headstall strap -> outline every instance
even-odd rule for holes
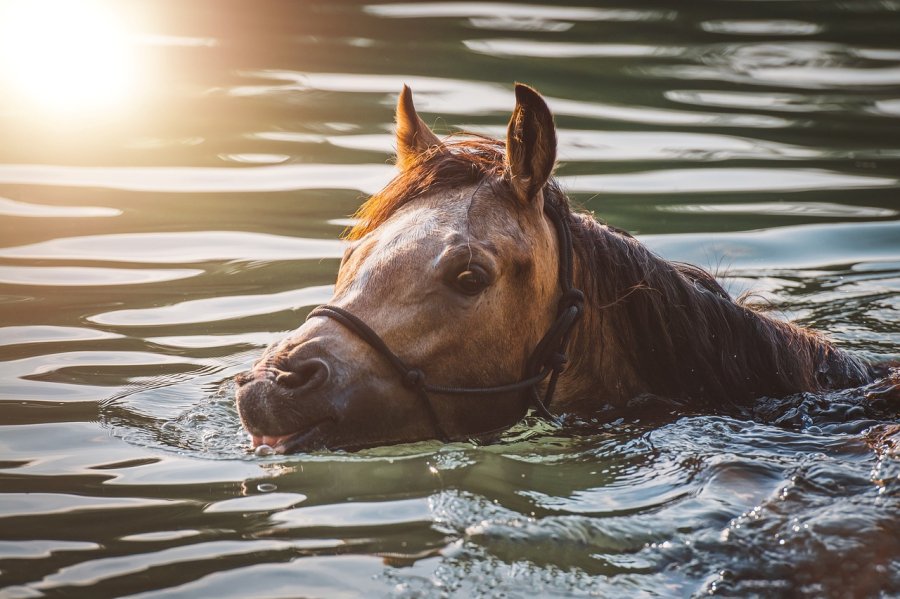
[[[556,319],[547,332],[537,344],[526,364],[526,377],[519,381],[505,385],[481,388],[469,388],[447,387],[427,384],[425,374],[422,370],[411,368],[390,349],[379,335],[354,314],[338,306],[322,305],[312,310],[306,318],[327,317],[333,319],[358,336],[386,358],[402,378],[402,386],[417,391],[424,401],[441,440],[445,442],[449,440],[434,409],[429,393],[448,394],[454,395],[503,393],[521,390],[526,393],[537,412],[546,419],[558,424],[557,419],[549,410],[558,381],[568,362],[567,348],[575,325],[584,313],[585,297],[582,291],[573,287],[574,273],[574,251],[571,233],[559,209],[545,201],[544,211],[553,222],[557,232],[559,244],[559,284],[563,292],[558,302]],[[539,396],[538,385],[549,376],[549,380],[543,402]]]

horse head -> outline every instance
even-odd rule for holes
[[[359,209],[357,225],[349,232],[329,312],[318,310],[287,338],[270,346],[249,371],[238,375],[237,405],[243,423],[256,445],[266,444],[286,452],[325,448],[355,448],[436,438],[465,439],[508,427],[524,417],[530,403],[521,389],[492,393],[442,394],[440,387],[487,389],[526,379],[526,362],[557,316],[560,249],[557,231],[543,208],[556,158],[556,134],[552,116],[543,99],[528,86],[516,85],[516,104],[505,143],[475,136],[439,139],[416,113],[409,88],[404,87],[396,111],[397,176]],[[351,315],[386,347],[384,351],[339,314]],[[392,361],[397,360],[424,380],[407,380]],[[426,381],[432,391],[426,397],[421,391]]]

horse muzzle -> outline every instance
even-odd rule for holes
[[[307,323],[285,340],[270,347],[251,369],[236,375],[236,404],[241,421],[252,438],[253,446],[268,445],[280,454],[321,450],[352,449],[402,440],[406,436],[422,436],[403,429],[399,422],[411,420],[406,412],[415,410],[415,397],[399,385],[388,366],[364,344],[331,322],[322,319],[317,323]]]
[[[328,429],[340,419],[332,399],[334,383],[333,369],[324,358],[314,357],[300,360],[276,361],[260,360],[251,370],[238,374],[235,379],[238,385],[237,396],[237,408],[244,427],[251,434],[253,446],[268,445],[280,453],[318,449],[326,446]]]

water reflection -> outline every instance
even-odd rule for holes
[[[255,164],[277,164],[285,162],[290,159],[290,155],[280,154],[248,154],[225,154],[219,155],[223,160],[240,163]]]
[[[820,24],[802,21],[778,19],[768,20],[730,20],[725,19],[700,22],[700,28],[707,32],[726,34],[751,35],[812,35],[820,32],[824,29]]]
[[[333,296],[334,288],[330,284],[271,294],[200,299],[188,301],[179,304],[154,308],[124,310],[105,313],[90,317],[90,321],[106,325],[131,326],[146,326],[177,325],[221,321],[294,309],[305,306],[313,306],[326,303]]]
[[[276,71],[253,72],[244,76],[281,81],[277,84],[235,86],[227,94],[240,97],[274,96],[313,91],[386,94],[383,103],[392,106],[396,101],[396,95],[405,83],[414,90],[416,106],[419,112],[446,115],[467,115],[480,116],[495,113],[508,114],[513,107],[508,84],[416,76]],[[554,114],[606,120],[614,120],[647,124],[730,127],[778,128],[790,126],[792,121],[782,118],[750,113],[736,114],[729,113],[697,112],[637,105],[621,105],[559,98],[544,96]],[[281,131],[271,135],[285,135]]]
[[[85,206],[58,206],[42,204],[33,204],[0,197],[0,216],[69,218],[94,217],[108,217],[121,215],[122,211],[114,208]]]
[[[821,169],[709,168],[705,169],[672,169],[622,174],[570,176],[561,178],[570,191],[581,193],[599,192],[628,194],[643,193],[700,193],[723,192],[778,191],[798,191],[840,189],[895,187],[900,181],[893,178],[853,175]]]
[[[896,117],[900,116],[900,99],[891,99],[887,100],[876,101],[872,110],[873,113],[888,116]]]
[[[645,67],[642,72],[656,76],[693,80],[716,80],[758,85],[777,85],[785,87],[817,89],[824,88],[853,88],[857,86],[885,87],[900,84],[900,65],[883,63],[898,62],[898,57],[893,53],[884,54],[836,43],[784,41],[737,44],[722,44],[709,46],[691,53],[699,64],[667,65]]]
[[[171,269],[167,270],[155,269],[118,269],[83,267],[47,267],[25,266],[0,266],[0,283],[19,285],[33,285],[70,287],[144,284],[178,280],[203,274],[204,271],[195,269]]]
[[[26,541],[0,541],[0,559],[22,559],[47,558],[57,552],[80,551],[90,551],[100,549],[96,543],[73,541],[24,540]]]
[[[681,205],[659,206],[658,210],[667,212],[690,213],[751,214],[806,216],[833,218],[887,218],[897,216],[900,212],[891,209],[861,206],[856,206],[819,202],[799,202],[781,201],[783,202],[759,203],[721,204],[687,204]]]
[[[866,98],[815,94],[782,93],[778,92],[743,92],[701,90],[667,90],[664,94],[667,99],[676,102],[699,106],[745,109],[749,108],[789,112],[812,112],[841,111],[864,105],[870,101]]]
[[[612,22],[670,19],[674,18],[674,11],[614,9],[593,7],[579,7],[487,2],[423,2],[419,3],[375,4],[364,7],[366,12],[379,17],[396,18],[469,18],[473,25],[484,27],[489,26],[513,30],[530,29],[557,32],[566,31],[572,26],[565,22],[613,21]]]
[[[123,190],[167,192],[216,192],[283,191],[303,189],[356,189],[369,194],[375,193],[388,181],[393,170],[390,166],[373,164],[355,165],[328,164],[306,165],[289,165],[237,168],[179,167],[76,167],[72,166],[0,164],[0,184],[58,185],[76,187],[103,187]]]
[[[746,137],[686,132],[596,131],[558,128],[558,151],[562,162],[607,162],[667,160],[688,161],[715,161],[737,159],[749,159],[768,160],[835,157],[841,154],[830,155],[816,149]],[[325,143],[341,148],[390,154],[396,141],[393,133],[352,135],[319,135],[286,132],[258,133],[259,138],[296,143]],[[498,138],[505,136],[505,126],[465,126],[462,131],[478,133]],[[855,156],[872,155],[872,151],[855,152]]]
[[[0,346],[39,343],[52,343],[78,341],[90,341],[119,338],[119,335],[94,329],[73,327],[33,325],[29,326],[13,326],[0,328]]]
[[[226,513],[233,512],[237,513],[266,512],[289,509],[306,500],[307,496],[297,493],[268,493],[261,495],[256,495],[225,500],[211,503],[204,508],[205,513]]]
[[[409,526],[415,523],[429,524],[431,520],[431,512],[427,498],[408,499],[386,502],[350,502],[337,506],[325,506],[301,507],[278,512],[270,518],[275,526],[288,529],[330,527],[374,527],[393,524]]]
[[[693,235],[664,234],[639,236],[642,241],[668,259],[698,264],[713,270],[723,259],[732,272],[782,271],[786,269],[822,269],[837,265],[848,265],[860,262],[890,261],[895,259],[896,240],[900,238],[900,221],[885,222],[800,225],[737,233],[713,233]],[[803,276],[812,277],[817,273],[807,273]]]
[[[801,146],[768,141],[756,138],[717,134],[685,132],[597,131],[559,129],[558,149],[561,161],[567,162],[608,162],[669,160],[673,161],[708,162],[739,159],[766,160],[791,160],[827,157],[821,150]],[[330,143],[347,147],[361,146],[371,139],[359,139],[365,136],[349,136],[341,138],[329,138]],[[501,138],[506,130],[500,127],[472,127],[474,131]]]
[[[259,332],[230,335],[179,335],[163,337],[148,337],[146,340],[155,344],[184,349],[205,349],[219,347],[233,347],[241,345],[248,345],[256,347],[264,347],[269,344],[283,339],[288,332],[282,331],[273,333],[265,332]]]
[[[199,542],[182,547],[174,547],[136,556],[126,556],[101,559],[73,566],[47,576],[39,582],[30,586],[33,590],[47,591],[60,587],[94,585],[99,585],[106,581],[131,574],[140,573],[152,568],[169,567],[179,564],[212,559],[226,559],[258,552],[262,554],[284,552],[294,549],[308,548],[309,543],[272,540],[226,541]]]
[[[91,260],[144,263],[192,263],[219,260],[281,260],[327,258],[339,258],[344,251],[340,241],[333,239],[307,239],[234,231],[199,231],[190,233],[143,233],[61,238],[30,245],[0,249],[0,257],[72,260]]]
[[[22,494],[9,493],[4,495],[4,500],[0,508],[0,518],[12,515],[42,515],[57,514],[75,511],[100,510],[139,508],[148,506],[171,505],[170,501],[130,498],[85,497],[76,495],[34,493]]]
[[[499,39],[464,40],[466,47],[473,51],[496,56],[515,56],[553,58],[599,57],[612,58],[660,56],[678,56],[684,52],[684,48],[633,44],[602,44],[596,43],[588,44],[557,42],[544,42],[531,40]]]

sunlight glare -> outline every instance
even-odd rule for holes
[[[108,110],[123,103],[133,91],[135,81],[132,49],[122,23],[106,4],[91,0],[0,0],[0,80],[5,79],[4,88],[24,103],[55,112]]]

